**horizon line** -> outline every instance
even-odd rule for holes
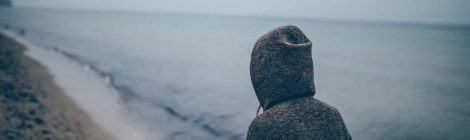
[[[140,10],[138,9],[130,9],[108,8],[99,9],[95,8],[83,8],[77,7],[73,8],[67,7],[46,7],[16,6],[12,5],[14,6],[8,7],[0,6],[0,8],[24,9],[37,10],[62,10],[66,11],[87,12],[104,12],[117,13],[121,12],[124,13],[128,13],[143,14],[141,13],[150,14],[160,14],[175,15],[188,16],[193,15],[198,16],[221,17],[236,17],[253,18],[276,19],[289,19],[307,21],[315,21],[344,23],[367,24],[378,24],[397,25],[420,26],[447,27],[459,27],[470,28],[470,23],[434,22],[423,22],[401,21],[386,20],[368,19],[339,18],[313,17],[289,16],[275,16],[269,15],[251,14],[253,15],[247,14],[221,13],[196,12],[174,11],[155,10],[145,9]]]

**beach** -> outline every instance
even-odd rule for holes
[[[103,140],[114,139],[110,134],[94,122],[92,118],[74,102],[54,80],[54,77],[49,73],[48,69],[35,60],[23,54],[26,47],[2,34],[0,34],[0,127],[0,139],[7,139],[11,140],[20,139],[60,139],[75,140],[90,139]]]

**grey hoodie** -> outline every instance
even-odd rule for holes
[[[339,112],[336,108],[314,98],[315,91],[312,56],[312,43],[303,33],[300,29],[294,26],[283,26],[277,28],[263,36],[257,41],[252,52],[250,68],[250,74],[253,86],[261,106],[265,111],[254,119],[249,128],[247,136],[247,140],[289,139],[348,140],[351,138]]]

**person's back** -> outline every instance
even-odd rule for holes
[[[256,43],[252,53],[250,72],[252,83],[261,106],[265,111],[254,119],[249,128],[247,136],[247,140],[270,139],[305,139],[346,140],[351,139],[346,127],[338,110],[331,106],[314,98],[315,90],[313,72],[313,65],[311,53],[312,44],[308,38],[295,26],[284,26],[275,29],[262,37]]]

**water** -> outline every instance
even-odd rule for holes
[[[168,139],[244,139],[250,121],[254,118],[258,103],[250,82],[249,71],[250,51],[257,38],[277,26],[291,24],[299,26],[313,42],[313,52],[317,92],[316,97],[338,108],[353,138],[366,140],[383,139],[464,139],[470,137],[470,108],[470,37],[470,26],[444,26],[380,23],[327,21],[317,20],[195,15],[153,13],[70,11],[30,9],[0,9],[0,24],[5,25],[14,30],[22,29],[26,31],[25,38],[40,46],[57,50],[82,63],[87,64],[100,73],[121,92],[120,103],[127,108],[130,117],[144,124],[145,129],[158,131]]]

